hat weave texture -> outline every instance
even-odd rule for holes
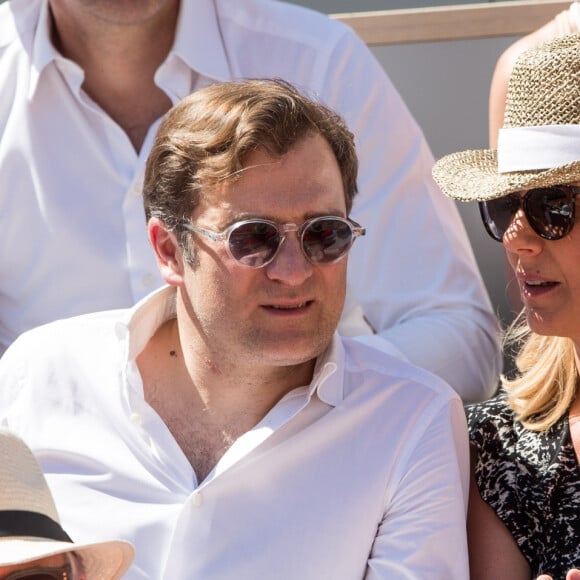
[[[523,52],[515,62],[508,85],[503,128],[518,127],[541,127],[553,125],[580,125],[580,34],[573,34],[552,40]],[[551,169],[498,173],[497,150],[469,150],[448,155],[435,162],[432,176],[445,194],[461,201],[488,200],[523,190],[580,181],[580,137],[578,151],[578,161],[573,161]]]
[[[51,520],[56,529],[60,529],[60,520],[49,487],[37,461],[28,447],[19,437],[5,430],[0,430],[0,516],[3,525],[0,534],[0,566],[23,564],[58,554],[74,553],[80,557],[88,580],[116,580],[122,577],[132,561],[134,554],[133,548],[130,543],[118,540],[92,543],[75,543],[43,537],[15,535],[9,535],[13,526],[18,527],[15,519],[21,514],[13,512],[27,512],[34,516],[45,516]]]

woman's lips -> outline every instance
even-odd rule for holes
[[[524,296],[532,298],[544,295],[548,293],[561,284],[557,281],[534,278],[522,278],[520,281],[520,286]]]

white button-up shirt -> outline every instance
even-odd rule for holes
[[[106,312],[55,322],[20,336],[0,361],[0,424],[21,435],[39,459],[53,493],[65,529],[76,542],[121,537],[134,542],[137,557],[127,579],[218,580],[347,580],[370,579],[465,580],[468,576],[465,521],[469,461],[465,415],[459,397],[435,376],[355,340],[335,337],[327,353],[318,360],[311,385],[295,389],[282,398],[256,426],[236,440],[205,480],[201,483],[164,422],[144,399],[143,387],[135,359],[157,327],[174,314],[174,288],[159,290],[131,311]]]
[[[369,322],[409,360],[442,376],[467,400],[482,400],[494,390],[500,366],[496,322],[456,207],[436,189],[430,175],[433,160],[423,136],[380,65],[351,30],[325,16],[294,5],[263,0],[182,0],[175,44],[154,78],[174,104],[192,91],[212,83],[247,77],[282,77],[341,113],[355,134],[360,160],[359,194],[351,216],[367,228],[367,235],[356,242],[348,265],[353,310],[339,330],[346,335],[372,332],[357,310],[357,300]],[[79,66],[59,54],[50,42],[47,0],[13,0],[0,7],[0,354],[21,332],[50,320],[98,310],[130,306],[162,283],[146,234],[141,195],[144,166],[158,123],[150,128],[141,151],[136,153],[127,135],[82,89],[84,74]]]

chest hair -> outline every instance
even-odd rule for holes
[[[195,472],[199,483],[203,481],[239,436],[250,428],[239,420],[225,421],[206,410],[201,409],[195,404],[189,404],[179,397],[166,397],[152,397],[148,402],[160,416],[170,431]]]

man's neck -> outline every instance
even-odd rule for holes
[[[265,365],[257,355],[256,360],[245,360],[241,362],[239,357],[232,361],[226,352],[212,352],[198,337],[189,335],[187,331],[196,331],[192,325],[187,324],[182,328],[174,321],[175,348],[183,361],[184,381],[194,389],[204,410],[210,410],[218,416],[227,417],[232,420],[236,414],[246,417],[248,429],[260,421],[283,396],[297,387],[310,384],[316,360],[292,366]],[[187,345],[182,350],[180,345]]]
[[[177,321],[173,319],[166,322],[158,329],[136,361],[143,381],[145,398],[163,420],[190,462],[199,480],[203,480],[235,440],[255,426],[284,395],[299,386],[308,384],[311,380],[315,361],[295,367],[269,370],[249,364],[243,368],[230,366],[224,353],[214,356],[207,352],[202,353],[179,331]]]
[[[140,149],[148,129],[153,122],[167,111],[171,105],[169,98],[154,83],[155,72],[167,56],[173,44],[179,8],[179,0],[168,0],[159,10],[143,20],[128,22],[118,22],[107,20],[90,12],[79,3],[63,3],[59,0],[51,0],[52,24],[52,40],[59,52],[83,68],[85,75],[83,90],[126,131],[136,150]]]

